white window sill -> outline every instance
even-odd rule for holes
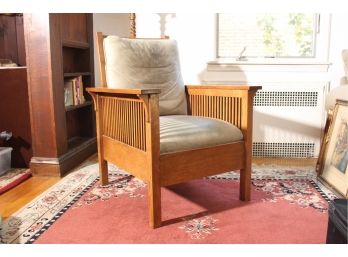
[[[329,67],[332,64],[325,62],[314,62],[298,60],[292,60],[270,59],[272,60],[264,59],[254,59],[246,61],[237,61],[234,59],[224,59],[220,58],[220,59],[213,61],[207,63],[207,71],[229,71],[233,72],[254,71],[277,71],[282,72],[286,71],[291,72],[327,72]]]
[[[10,67],[0,66],[0,70],[11,69],[26,69],[27,67],[26,66],[22,66]]]

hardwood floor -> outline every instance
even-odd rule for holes
[[[3,218],[8,218],[11,214],[15,212],[35,198],[37,196],[52,186],[61,179],[58,177],[31,177],[25,181],[14,188],[6,192],[0,196],[0,216]]]
[[[0,196],[0,215],[3,219],[8,217],[12,214],[31,201],[36,197],[58,182],[62,178],[56,177],[40,177],[36,176],[30,178],[11,190],[1,195]],[[253,158],[253,163],[260,165],[261,164],[272,164],[288,166],[315,166],[317,159],[314,158],[310,159],[295,159],[273,158]],[[90,158],[97,158],[95,156]]]
[[[307,158],[309,159],[303,158],[271,158],[257,157],[253,157],[253,161],[252,162],[259,165],[262,164],[268,165],[273,164],[284,166],[315,166],[317,161],[317,158]]]

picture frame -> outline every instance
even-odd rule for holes
[[[319,162],[319,177],[332,187],[336,191],[346,198],[348,198],[348,101],[341,100],[337,99],[335,107],[332,116],[328,118],[329,124],[327,132],[324,136],[321,153],[321,160]]]
[[[318,157],[316,165],[316,170],[318,178],[322,173],[323,169],[323,165],[324,153],[326,149],[328,136],[329,127],[330,127],[332,121],[333,111],[334,110],[328,110],[326,121],[323,133],[323,137],[321,141],[319,154]]]

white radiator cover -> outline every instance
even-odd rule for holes
[[[253,156],[264,157],[301,157],[305,158],[318,157],[320,146],[320,141],[325,121],[324,98],[328,88],[328,83],[322,82],[312,82],[290,83],[281,82],[265,85],[261,83],[262,89],[257,94],[254,100],[253,151]]]

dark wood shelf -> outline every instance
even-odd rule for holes
[[[86,101],[85,103],[77,105],[73,105],[67,106],[65,108],[66,112],[82,108],[89,106],[93,105],[92,104],[92,101]]]
[[[71,73],[64,73],[64,77],[67,78],[65,77],[70,77],[85,76],[91,76],[91,72],[73,72]]]
[[[70,152],[77,148],[84,148],[85,145],[88,145],[96,142],[96,137],[73,137],[68,140],[68,152]]]
[[[83,49],[88,49],[89,47],[89,43],[76,41],[70,40],[63,40],[62,45],[64,47],[69,47]]]

